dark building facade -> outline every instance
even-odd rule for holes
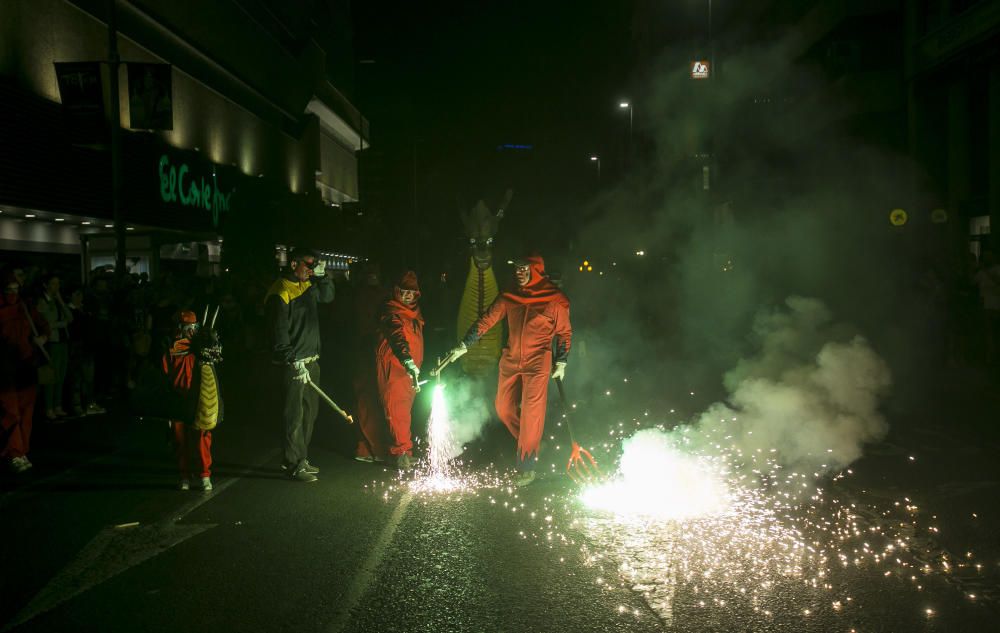
[[[4,151],[0,157],[0,250],[80,255],[83,271],[114,261],[113,210],[109,124],[112,98],[120,105],[120,216],[128,228],[127,252],[131,270],[156,273],[162,259],[196,257],[212,269],[270,259],[276,243],[310,243],[328,252],[353,248],[341,227],[340,206],[358,200],[356,154],[367,137],[367,123],[335,80],[350,84],[353,66],[348,4],[322,0],[293,4],[248,0],[209,2],[167,2],[152,0],[9,0],[0,5],[0,111]],[[119,92],[110,95],[109,8],[113,6],[117,37]],[[81,116],[77,98],[86,97],[88,81],[97,85],[96,122]],[[67,73],[64,62],[84,62],[83,71]]]

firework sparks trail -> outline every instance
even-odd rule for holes
[[[467,493],[476,494],[479,490],[494,488],[503,485],[503,477],[492,468],[476,471],[467,472],[463,469],[464,463],[456,457],[463,451],[462,443],[455,435],[455,421],[445,394],[445,385],[437,384],[433,391],[430,417],[428,422],[427,457],[419,462],[412,475],[401,477],[400,483],[407,486],[409,490],[420,494],[431,495],[455,493]]]
[[[763,619],[841,615],[857,609],[851,579],[880,577],[896,591],[908,586],[919,593],[934,575],[950,582],[957,565],[970,574],[979,569],[970,551],[965,562],[939,551],[931,560],[925,542],[938,528],[918,524],[919,509],[908,497],[888,504],[869,498],[857,498],[851,490],[837,488],[853,472],[849,469],[826,480],[826,487],[839,493],[833,498],[820,486],[824,478],[818,473],[786,472],[776,452],[745,453],[723,435],[698,444],[713,446],[711,453],[693,450],[687,429],[670,432],[648,428],[625,440],[618,475],[609,483],[580,492],[572,526],[583,534],[588,563],[616,572],[622,585],[642,594],[649,605],[669,627],[681,608],[686,614],[709,607],[732,614],[750,614]]]

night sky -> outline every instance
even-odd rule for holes
[[[472,205],[479,197],[499,198],[507,186],[515,189],[514,203],[501,233],[530,231],[541,223],[553,229],[568,219],[564,215],[597,189],[597,169],[588,157],[593,153],[602,154],[602,178],[609,179],[619,163],[628,119],[616,106],[628,94],[633,53],[631,3],[574,4],[517,2],[410,4],[358,2],[354,7],[356,53],[359,60],[374,59],[376,64],[358,64],[359,102],[372,124],[372,162],[379,181],[368,189],[381,201],[389,224],[408,221],[414,205],[413,182],[415,164],[419,227],[428,229],[426,237],[447,243],[460,234],[457,210]],[[532,145],[530,150],[496,150],[502,144]]]

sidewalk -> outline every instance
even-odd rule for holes
[[[135,417],[115,412],[111,407],[108,413],[71,418],[64,418],[57,422],[48,421],[42,416],[36,416],[33,423],[29,456],[34,467],[23,473],[16,475],[5,469],[0,474],[0,500],[13,491],[21,491],[36,485],[41,481],[98,457],[111,453],[135,441],[143,429]],[[168,438],[164,432],[164,442]]]

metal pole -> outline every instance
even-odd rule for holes
[[[712,0],[708,0],[709,33],[710,47],[710,73],[709,77],[713,79],[717,71],[715,67],[714,50],[713,25],[712,4]]]
[[[112,178],[112,208],[116,249],[115,277],[120,285],[126,272],[126,234],[121,215],[121,139],[119,89],[119,72],[120,60],[117,43],[116,12],[116,0],[107,0],[108,51],[110,118],[110,143]]]
[[[630,103],[629,108],[629,147],[631,151],[632,139],[633,117],[633,107]]]

